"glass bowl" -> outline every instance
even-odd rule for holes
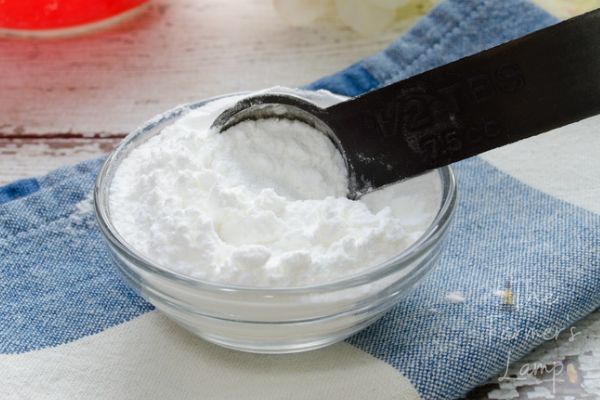
[[[335,282],[309,286],[288,288],[263,288],[235,286],[200,280],[174,272],[155,264],[130,246],[119,234],[111,221],[108,197],[113,176],[120,163],[131,150],[160,132],[166,126],[189,111],[201,107],[206,103],[227,96],[220,96],[177,107],[156,117],[130,134],[107,158],[99,173],[94,190],[94,203],[97,220],[116,266],[129,285],[143,297],[171,319],[196,335],[222,346],[239,350],[260,353],[290,353],[316,349],[340,341],[374,322],[406,295],[433,265],[441,252],[456,203],[456,183],[451,169],[447,167],[437,170],[442,189],[439,209],[431,224],[422,236],[410,246],[385,262],[356,274]]]
[[[87,33],[99,29],[124,21],[140,13],[148,7],[149,0],[80,0],[76,1],[70,0],[0,0],[0,35],[12,37],[31,38],[47,38],[68,36]]]

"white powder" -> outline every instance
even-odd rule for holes
[[[462,292],[451,292],[446,295],[446,298],[449,302],[454,303],[463,303],[467,300]]]
[[[116,229],[133,248],[162,267],[200,279],[244,286],[294,287],[335,281],[368,269],[400,253],[421,235],[434,218],[440,204],[440,180],[435,172],[366,195],[359,201],[347,200],[347,173],[343,159],[329,139],[318,131],[300,122],[274,119],[244,122],[219,135],[208,128],[220,112],[240,98],[229,97],[190,112],[135,149],[123,160],[115,174],[110,190],[110,213]],[[323,106],[340,100],[326,91],[309,95]]]

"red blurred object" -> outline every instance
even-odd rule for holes
[[[36,30],[63,29],[96,22],[115,16],[147,2],[149,0],[0,0],[0,28],[23,30]]]

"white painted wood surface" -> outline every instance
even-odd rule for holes
[[[394,28],[376,38],[363,38],[337,23],[318,24],[303,28],[290,28],[274,13],[270,0],[155,0],[147,10],[137,17],[118,26],[85,36],[50,40],[0,39],[0,184],[24,177],[43,174],[55,168],[104,154],[114,147],[125,133],[153,115],[177,104],[222,93],[279,85],[296,86],[337,71],[358,59],[379,51],[414,22],[415,18],[399,22]],[[600,310],[574,326],[579,335],[573,341],[567,333],[557,341],[548,342],[524,360],[515,362],[510,373],[518,374],[524,363],[542,362],[544,366],[562,363],[564,370],[553,385],[549,386],[548,376],[510,382],[493,380],[469,394],[471,399],[512,399],[516,398],[583,399],[600,398]],[[600,5],[600,0],[534,0],[563,17]]]
[[[52,40],[0,40],[0,68],[2,72],[0,106],[0,131],[5,132],[52,133],[69,131],[83,133],[126,132],[142,121],[177,104],[223,93],[262,88],[274,85],[298,86],[334,72],[367,55],[381,50],[412,21],[402,22],[394,29],[376,38],[363,38],[335,23],[296,29],[288,26],[276,15],[269,0],[239,1],[158,0],[139,17],[115,28],[80,37]]]

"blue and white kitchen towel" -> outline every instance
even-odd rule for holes
[[[101,161],[94,160],[54,172],[45,177],[20,181],[0,188],[0,399],[140,399],[416,399],[450,399],[459,397],[503,369],[508,359],[517,360],[545,339],[544,333],[563,329],[600,305],[600,117],[592,119],[456,164],[459,187],[459,205],[447,248],[438,264],[419,287],[377,323],[340,344],[319,351],[287,356],[252,355],[223,349],[195,338],[164,318],[123,284],[112,267],[92,214],[89,193]],[[356,95],[519,36],[556,22],[553,18],[524,0],[446,0],[383,52],[310,85],[348,95]],[[514,306],[506,308],[498,295],[510,285]]]

